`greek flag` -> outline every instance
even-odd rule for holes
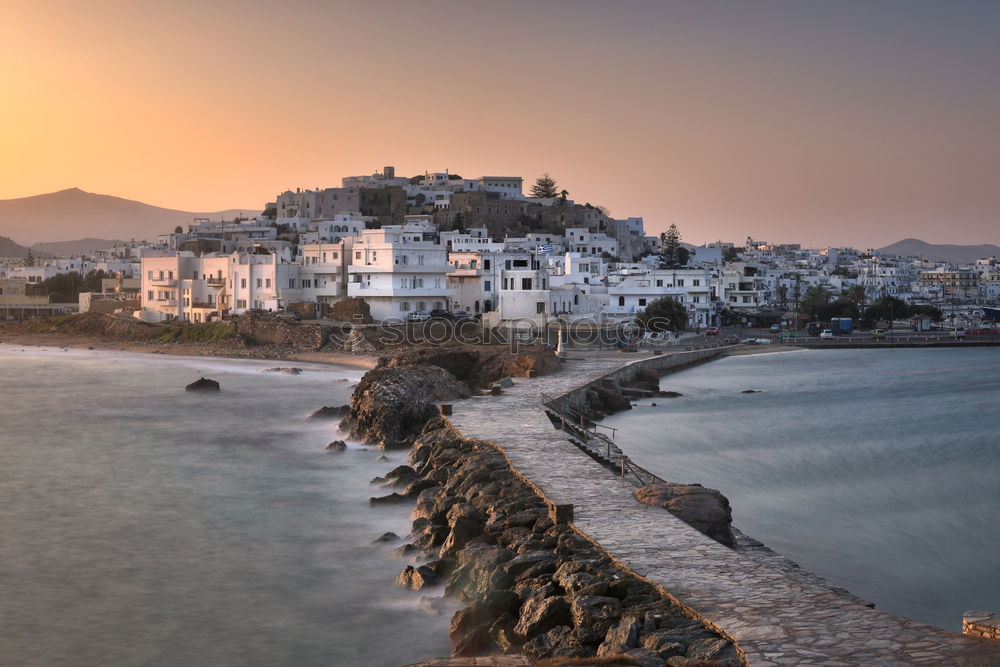
[[[539,244],[536,248],[536,253],[549,253],[553,252],[554,248],[551,244]]]

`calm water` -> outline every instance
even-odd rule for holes
[[[962,612],[973,608],[1000,611],[1000,389],[1000,349],[972,348],[957,350],[816,350],[726,358],[663,378],[662,388],[682,392],[683,398],[644,400],[635,410],[613,416],[604,422],[620,429],[616,440],[637,462],[671,481],[698,482],[722,490],[732,501],[735,525],[803,566],[894,613],[950,629],[960,629]],[[762,393],[742,394],[748,388]]]
[[[403,454],[390,454],[391,462],[376,463],[377,451],[354,446],[342,455],[323,452],[324,445],[334,438],[333,425],[305,423],[304,417],[319,406],[344,404],[360,371],[298,364],[308,371],[298,377],[261,372],[275,362],[233,361],[23,348],[0,344],[0,578],[0,662],[6,665],[395,665],[448,654],[448,611],[395,587],[393,580],[405,563],[389,557],[394,545],[374,547],[369,542],[384,531],[408,533],[408,507],[370,508],[368,480],[402,462]],[[203,375],[219,380],[224,390],[218,395],[184,393],[183,386]]]

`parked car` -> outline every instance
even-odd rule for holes
[[[776,323],[777,324],[772,324],[770,327],[770,331],[773,333],[780,333],[782,329],[781,325]]]
[[[724,343],[728,345],[734,345],[740,342],[738,337],[734,335],[730,335],[724,339]]]
[[[834,339],[834,334],[831,329],[824,329],[820,334],[820,339]]]
[[[446,310],[440,309],[435,309],[430,311],[429,316],[430,319],[452,319],[452,313]]]
[[[456,311],[451,314],[451,318],[457,321],[469,319],[472,319],[472,316],[466,311]]]
[[[715,327],[710,327],[705,330],[705,335],[708,336],[716,336],[720,334],[720,332],[719,328]]]
[[[958,340],[963,340],[966,336],[966,330],[961,328],[957,328],[951,331],[951,336]]]
[[[872,338],[876,340],[881,340],[886,338],[886,333],[884,329],[876,329],[872,331]]]
[[[408,313],[406,319],[411,322],[421,322],[426,321],[430,319],[430,315],[426,312],[420,311],[413,311]]]

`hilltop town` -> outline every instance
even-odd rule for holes
[[[470,179],[445,171],[404,178],[389,166],[371,175],[343,177],[340,187],[288,190],[277,195],[256,218],[217,221],[197,217],[187,226],[164,231],[155,242],[133,241],[71,257],[27,257],[0,259],[0,314],[5,320],[74,312],[124,313],[146,322],[210,322],[251,312],[269,312],[299,319],[327,319],[372,322],[422,321],[432,317],[473,317],[492,327],[532,327],[581,320],[615,323],[633,318],[655,300],[668,297],[683,305],[690,330],[733,324],[765,326],[776,323],[795,328],[812,319],[880,314],[879,305],[896,304],[896,315],[918,314],[952,323],[1000,300],[1000,260],[989,256],[966,266],[842,247],[812,248],[747,239],[743,246],[721,242],[695,247],[683,244],[676,226],[659,235],[648,235],[643,217],[614,218],[606,208],[574,200],[546,174],[527,188],[520,176],[484,176]]]

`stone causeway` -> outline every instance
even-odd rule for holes
[[[464,436],[490,442],[504,452],[517,474],[538,491],[552,507],[572,505],[572,523],[576,530],[595,541],[620,565],[651,582],[697,617],[735,642],[750,665],[762,667],[777,665],[1000,665],[1000,643],[943,630],[866,606],[861,600],[806,572],[795,573],[784,559],[764,548],[764,557],[727,548],[705,536],[661,508],[637,503],[632,492],[637,487],[570,442],[565,432],[555,428],[542,403],[556,396],[569,403],[579,399],[591,384],[606,378],[625,379],[642,367],[664,372],[719,355],[718,349],[647,356],[620,353],[588,354],[571,352],[560,372],[538,378],[520,379],[500,395],[476,397],[456,402],[449,420]]]

